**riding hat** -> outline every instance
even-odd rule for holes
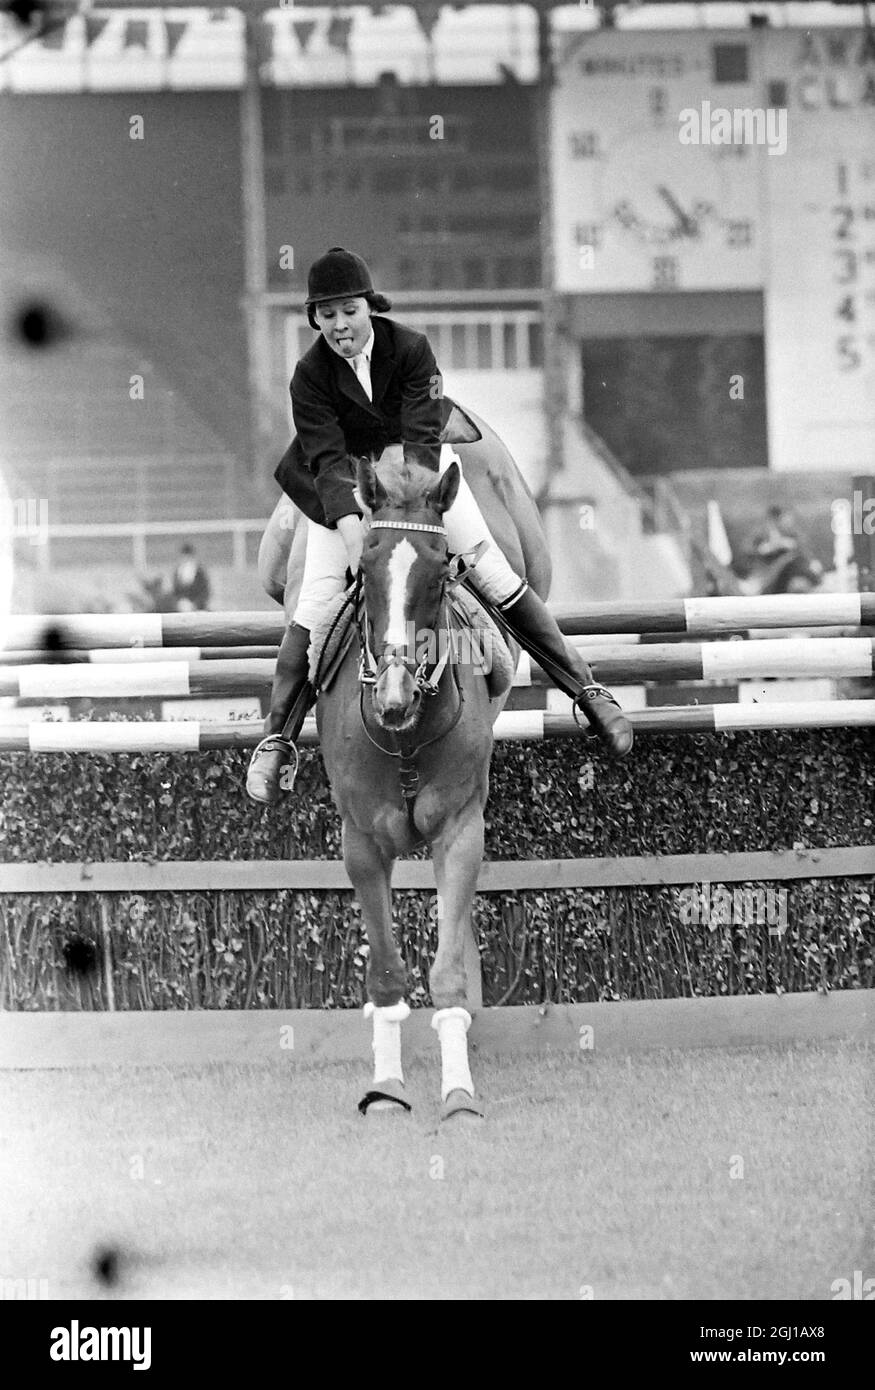
[[[375,312],[387,312],[391,307],[391,303],[385,296],[374,291],[370,271],[364,259],[341,247],[332,247],[326,254],[313,263],[308,276],[308,294],[305,304],[309,322],[314,329],[319,329],[312,310],[316,304],[332,299],[364,296]]]

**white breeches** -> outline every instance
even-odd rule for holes
[[[457,554],[472,550],[485,539],[490,543],[478,561],[473,576],[477,588],[492,602],[499,603],[507,599],[520,585],[521,579],[514,571],[493,539],[477,502],[463,476],[456,499],[444,516],[450,552]],[[339,530],[324,527],[308,519],[306,552],[301,589],[293,621],[310,630],[322,615],[327,604],[343,590],[348,561],[346,546]],[[442,474],[453,461],[462,464],[451,445],[442,445],[439,470]]]

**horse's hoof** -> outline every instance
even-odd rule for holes
[[[370,1112],[393,1111],[398,1114],[409,1113],[412,1108],[405,1096],[403,1083],[393,1078],[375,1084],[364,1096],[357,1107],[362,1117]]]
[[[442,1122],[458,1115],[467,1116],[478,1119],[485,1119],[485,1113],[469,1093],[462,1089],[453,1089],[443,1103],[440,1117]]]

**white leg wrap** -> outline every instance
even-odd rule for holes
[[[438,1032],[441,1050],[442,1076],[442,1100],[446,1100],[448,1095],[455,1089],[460,1089],[473,1096],[475,1092],[468,1059],[467,1032],[473,1019],[470,1013],[460,1006],[435,1011],[431,1026]]]
[[[379,1007],[370,1002],[364,1005],[364,1018],[373,1017],[374,1082],[395,1079],[403,1083],[403,1076],[401,1064],[401,1023],[410,1016],[410,1007],[402,1000],[391,1006]]]

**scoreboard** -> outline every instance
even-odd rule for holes
[[[765,290],[765,318],[770,450],[781,468],[832,467],[869,472],[875,459],[875,52],[865,61],[866,50],[861,37],[846,45],[850,62],[838,65],[835,58],[844,51],[833,34],[832,62],[827,39],[817,36],[788,53],[787,82],[790,101],[790,144],[786,158],[769,160],[768,209],[770,243]]]
[[[679,112],[697,107],[711,91],[711,37],[701,31],[640,33],[605,30],[570,38],[560,68],[553,109],[557,288],[584,292],[681,289],[759,288],[763,276],[759,189],[759,150],[747,145],[680,144]],[[727,93],[736,98],[744,90],[735,84]]]
[[[725,291],[761,290],[764,294],[770,462],[777,469],[868,468],[875,453],[875,38],[870,30],[844,29],[787,30],[599,31],[565,37],[551,111],[556,287],[566,293]]]

